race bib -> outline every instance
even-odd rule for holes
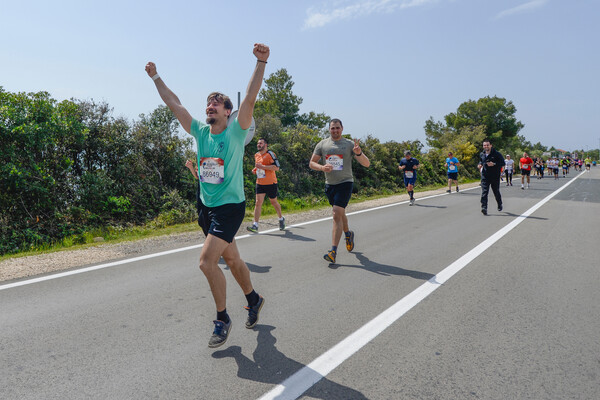
[[[454,165],[450,165],[449,168],[450,171],[456,171],[456,166]]]
[[[200,161],[199,178],[201,182],[215,184],[220,184],[224,182],[224,161],[219,158],[203,157]]]
[[[333,166],[333,170],[335,171],[339,171],[343,170],[343,163],[344,165],[343,159],[343,155],[327,155],[326,158],[326,164],[329,164]]]
[[[263,169],[257,168],[256,174],[258,179],[265,178],[266,176],[266,171]]]
[[[405,177],[411,179],[409,178],[413,178],[413,171],[405,171]]]

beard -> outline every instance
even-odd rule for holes
[[[213,125],[216,121],[216,118],[212,117],[207,117],[206,119],[206,123],[209,125]]]

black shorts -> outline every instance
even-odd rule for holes
[[[458,173],[456,172],[449,172],[447,173],[448,179],[457,180],[458,178]]]
[[[525,176],[529,176],[530,174],[530,170],[522,169],[521,170],[521,175]]]
[[[325,184],[325,193],[331,206],[338,206],[344,208],[347,206],[351,197],[353,186],[353,182],[344,182],[339,184],[333,185]]]
[[[256,187],[256,194],[261,194],[265,193],[268,198],[273,199],[278,197],[278,187],[277,183],[273,183],[275,184],[267,185],[261,185],[257,184]]]
[[[211,234],[224,240],[229,243],[232,242],[244,218],[246,202],[226,204],[215,207],[207,207],[199,200],[199,213],[198,224],[202,229],[205,236]]]

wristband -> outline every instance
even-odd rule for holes
[[[151,77],[153,81],[155,81],[160,78],[159,74],[158,73],[156,74],[155,75]]]
[[[362,150],[360,154],[355,154],[356,157],[358,157],[362,156],[363,153]]]
[[[259,62],[267,64],[267,61],[257,60],[257,62]]]

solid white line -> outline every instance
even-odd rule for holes
[[[295,400],[334,369],[377,336],[411,309],[428,296],[496,242],[517,226],[533,213],[577,179],[581,174],[546,197],[464,255],[419,287],[340,342],[322,355],[264,395],[258,400]]]
[[[116,266],[152,258],[175,253],[194,249],[202,247],[203,243],[198,245],[195,245],[147,255],[137,257],[93,266],[64,272],[16,282],[3,285],[0,286],[0,290],[2,290],[16,287],[40,282],[83,273]]]
[[[39,277],[6,284],[0,286],[0,290],[8,289],[60,278],[102,269],[162,256],[203,247],[203,243],[196,245],[146,255],[137,257],[88,267]],[[408,201],[396,203],[358,211],[346,214],[352,215],[370,211],[373,211],[397,205],[406,204]],[[332,219],[332,217],[327,217],[321,219],[290,225],[289,228],[297,227],[316,223]],[[254,236],[251,234],[243,234],[234,238],[238,240]],[[278,227],[258,233],[262,234],[279,231]],[[442,195],[431,195],[417,200],[424,200],[440,196]]]

